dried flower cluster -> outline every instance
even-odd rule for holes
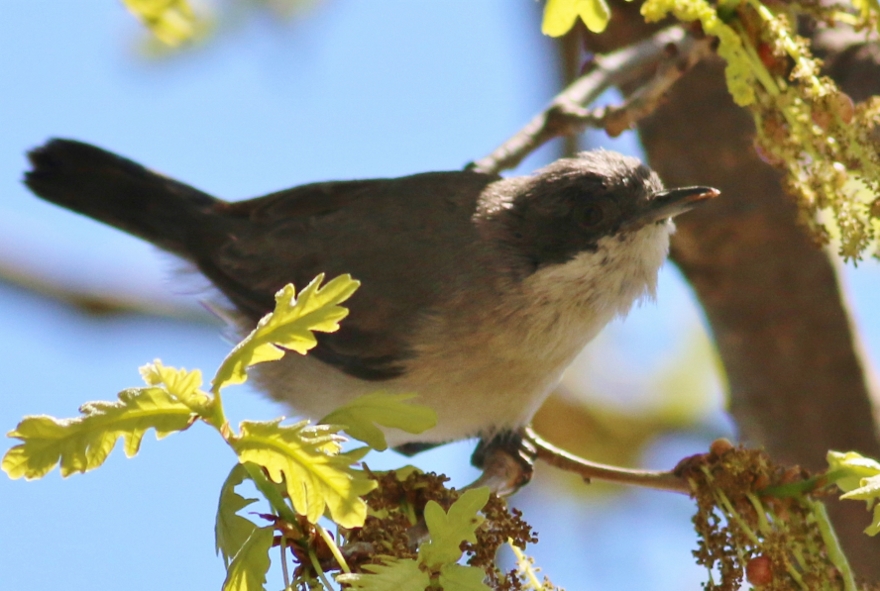
[[[433,473],[424,473],[414,469],[369,474],[379,485],[364,497],[370,510],[362,528],[340,529],[339,547],[351,572],[364,574],[366,565],[382,565],[390,559],[415,559],[420,538],[427,534],[423,521],[425,505],[430,501],[435,501],[447,511],[460,496],[461,492],[446,487],[447,477]],[[535,588],[527,573],[518,567],[504,573],[496,564],[497,551],[505,544],[511,544],[522,550],[529,544],[538,542],[535,534],[517,509],[509,509],[503,499],[493,494],[482,511],[485,519],[476,532],[476,543],[462,543],[467,565],[481,568],[486,574],[485,584],[496,591],[518,591]],[[296,566],[295,576],[298,584],[311,584],[320,589],[319,575],[307,558],[311,554],[317,557],[323,574],[340,569],[323,537],[316,535],[297,535],[296,548],[288,538]],[[309,530],[310,524],[302,522],[295,525],[298,531]],[[549,582],[541,583],[541,589],[555,589]],[[312,548],[300,547],[306,541]],[[283,525],[276,522],[276,529]]]
[[[698,510],[693,520],[699,538],[698,549],[694,552],[697,562],[709,570],[709,579],[704,588],[714,591],[738,591],[745,577],[754,588],[770,591],[801,589],[844,590],[846,578],[833,562],[823,533],[824,513],[821,503],[812,498],[823,492],[805,471],[795,468],[786,469],[773,465],[765,452],[735,447],[721,439],[708,454],[689,458],[679,465],[677,472],[691,484]]]

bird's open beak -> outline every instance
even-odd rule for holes
[[[644,211],[628,225],[641,227],[648,224],[677,216],[690,210],[699,204],[719,196],[721,192],[711,187],[697,186],[695,187],[679,188],[666,190],[655,193],[644,205]]]

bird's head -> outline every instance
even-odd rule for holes
[[[670,219],[689,210],[699,203],[719,195],[718,191],[709,187],[693,187],[665,190],[658,176],[637,159],[606,150],[596,150],[582,153],[572,158],[561,159],[541,169],[531,176],[522,178],[514,197],[508,202],[504,213],[508,244],[527,257],[535,269],[567,262],[586,250],[596,252],[604,238],[617,237],[623,240],[645,228],[660,225],[666,227],[666,237],[673,230]]]

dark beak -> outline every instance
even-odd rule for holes
[[[642,213],[628,225],[641,226],[666,219],[675,217],[690,210],[700,204],[721,195],[719,190],[709,187],[697,186],[693,187],[671,189],[655,193],[649,200],[644,203]]]

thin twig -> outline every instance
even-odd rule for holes
[[[556,447],[540,437],[530,428],[526,428],[524,432],[524,439],[534,447],[536,458],[540,459],[549,464],[564,470],[576,473],[588,480],[593,478],[606,481],[688,494],[692,491],[687,481],[670,471],[653,471],[629,469],[591,462],[575,456]]]
[[[654,110],[665,93],[680,76],[711,51],[711,38],[696,39],[678,25],[661,31],[639,43],[596,58],[594,68],[576,80],[552,100],[549,106],[518,132],[487,156],[471,164],[469,168],[480,172],[495,173],[517,166],[525,157],[554,137],[579,133],[589,126],[604,128],[617,135]],[[621,106],[591,111],[584,108],[595,100],[608,88],[625,84],[642,77],[652,69],[656,69],[656,75]]]

